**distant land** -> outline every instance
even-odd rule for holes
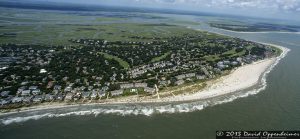
[[[267,31],[274,32],[299,32],[300,30],[300,26],[286,25],[275,24],[265,23],[256,23],[252,24],[246,23],[241,24],[227,23],[214,23],[212,22],[208,24],[212,27],[213,27],[227,30],[241,32],[269,32]]]
[[[24,2],[20,1],[17,2],[13,1],[0,1],[0,7],[7,8],[31,9],[42,10],[50,10],[71,11],[97,11],[118,12],[129,12],[150,13],[156,13],[167,14],[184,15],[205,16],[209,16],[224,17],[224,16],[232,18],[247,19],[263,19],[264,21],[264,18],[235,15],[226,14],[218,13],[205,12],[193,11],[180,10],[172,9],[149,8],[147,7],[129,7],[131,6],[126,7],[120,6],[98,5],[88,5],[64,3],[46,2],[32,2],[28,1]],[[277,19],[267,19],[270,20],[279,20]]]

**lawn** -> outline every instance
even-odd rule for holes
[[[110,59],[116,60],[120,65],[126,69],[128,69],[130,67],[128,63],[122,59],[118,57],[102,52],[99,52],[99,54],[103,55],[105,58]]]
[[[158,57],[153,58],[151,61],[152,62],[156,62],[160,61],[165,58],[172,53],[171,52],[170,50],[169,52],[167,52],[164,54]]]

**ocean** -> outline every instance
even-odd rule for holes
[[[80,139],[85,138],[94,139],[92,138],[117,139],[115,138],[130,139],[140,138],[147,139],[200,139],[211,139],[215,138],[215,132],[219,130],[299,130],[300,126],[300,34],[286,33],[236,33],[214,29],[204,26],[194,26],[193,28],[216,32],[249,40],[280,45],[289,48],[290,51],[269,73],[262,77],[262,81],[257,85],[243,91],[211,99],[192,102],[162,104],[120,105],[101,106],[97,105],[72,107],[48,110],[26,112],[4,116],[0,116],[0,139],[13,139],[20,138],[24,139],[43,138],[43,139],[64,138]]]

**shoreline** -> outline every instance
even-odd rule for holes
[[[262,34],[274,33],[285,34],[300,34],[300,32],[295,32],[281,31],[256,31],[258,32],[252,31],[236,31],[224,29],[215,27],[210,27],[213,28],[224,31],[235,33],[250,34],[257,34],[255,33]]]
[[[221,78],[213,80],[210,84],[203,89],[199,91],[193,92],[187,92],[187,93],[174,96],[170,96],[158,99],[151,98],[143,100],[138,100],[135,96],[128,98],[122,98],[110,99],[105,102],[85,103],[84,104],[78,103],[71,104],[64,102],[53,102],[52,104],[46,103],[28,107],[24,107],[17,109],[13,109],[7,112],[0,112],[0,116],[8,115],[17,113],[34,111],[41,110],[55,109],[62,108],[84,106],[93,105],[97,105],[101,106],[106,105],[136,104],[166,103],[179,102],[184,102],[200,100],[211,98],[228,94],[243,90],[254,86],[259,83],[262,79],[261,78],[264,74],[279,62],[287,53],[289,49],[282,46],[266,43],[256,42],[261,44],[270,45],[276,47],[282,50],[282,52],[279,56],[258,61],[251,64],[244,65],[233,70],[232,70],[230,74],[221,77]]]

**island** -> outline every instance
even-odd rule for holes
[[[76,26],[77,30],[89,31],[102,30],[99,38],[74,37],[61,44],[56,45],[20,43],[1,43],[0,48],[0,111],[5,112],[41,107],[62,106],[84,104],[135,103],[148,102],[160,102],[183,101],[205,98],[236,91],[252,85],[257,82],[258,77],[286,50],[282,48],[208,32],[195,30],[181,26],[166,24],[129,23],[125,24],[116,23],[108,25],[88,26]],[[196,93],[213,87],[220,89],[203,93]],[[226,78],[222,83],[225,87],[218,87],[217,81]],[[244,79],[244,83],[235,81]]]
[[[228,31],[243,32],[295,32],[293,33],[298,32],[300,31],[300,26],[292,25],[270,24],[272,23],[255,23],[237,22],[233,21],[233,22],[226,23],[228,22],[221,23],[223,22],[208,22],[209,26],[216,28],[223,29]]]

